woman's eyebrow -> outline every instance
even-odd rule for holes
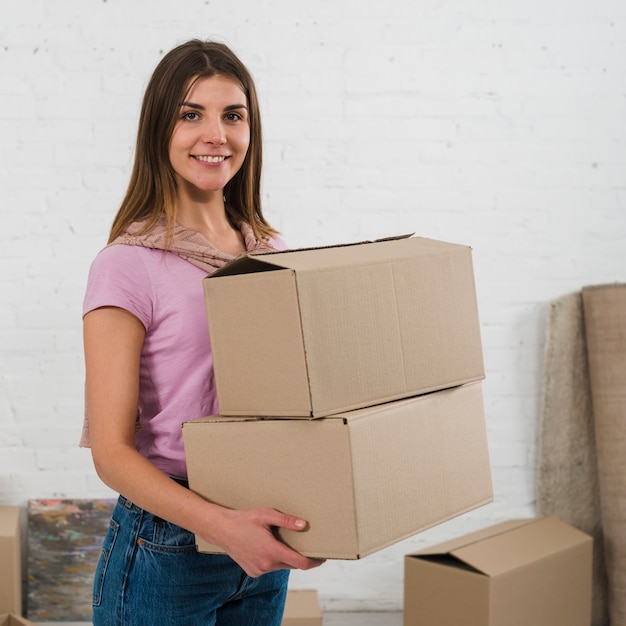
[[[226,107],[225,108],[226,111],[228,111],[240,109],[245,109],[247,112],[247,106],[243,104],[234,104]]]
[[[198,110],[204,111],[206,109],[203,105],[191,102],[186,101],[181,103],[180,107],[186,107]],[[243,104],[233,104],[225,107],[224,110],[227,111],[235,110],[239,109],[243,109],[247,110],[247,106]]]
[[[205,106],[191,102],[185,101],[186,102],[181,102],[180,105],[182,107],[186,107],[201,110],[205,110]]]

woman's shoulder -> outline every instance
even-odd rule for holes
[[[155,251],[150,249],[118,244],[107,246],[99,251],[90,267],[84,301],[84,313],[102,306],[115,306],[129,310],[137,316],[145,326],[149,323],[153,297],[153,275],[151,259]]]
[[[89,271],[89,285],[107,285],[118,288],[126,288],[132,290],[144,285],[148,285],[151,281],[151,277],[155,272],[155,251],[150,249],[136,246],[114,244],[116,245],[108,245],[100,250],[92,261]]]
[[[158,251],[154,249],[137,245],[119,244],[109,244],[98,252],[92,263],[92,267],[108,267],[122,269],[138,268],[138,266],[149,266],[157,261],[159,257],[163,255],[163,251]]]
[[[96,255],[96,259],[104,259],[114,261],[120,259],[132,258],[136,259],[140,256],[150,256],[155,250],[151,248],[143,246],[124,243],[111,243],[102,248]]]

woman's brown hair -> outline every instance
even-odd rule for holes
[[[233,227],[243,220],[249,224],[258,240],[266,240],[276,233],[263,216],[261,205],[262,134],[259,105],[253,80],[247,69],[230,49],[222,43],[194,39],[178,46],[165,55],[155,69],[146,89],[142,105],[138,129],[134,162],[127,191],[111,228],[109,243],[122,233],[132,222],[145,221],[144,232],[148,231],[162,216],[166,216],[170,237],[175,227],[177,182],[169,159],[169,145],[184,94],[196,79],[218,75],[237,81],[246,95],[249,114],[250,142],[245,160],[238,172],[227,184],[224,190],[227,215]]]

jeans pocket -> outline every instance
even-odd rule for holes
[[[191,532],[167,521],[156,518],[158,521],[154,520],[151,531],[146,527],[145,539],[142,542],[142,546],[148,550],[156,552],[171,552],[169,553],[196,551],[195,537]]]
[[[103,543],[101,551],[94,576],[93,598],[92,601],[93,606],[98,606],[101,604],[104,585],[106,574],[110,559],[119,531],[120,526],[115,520],[111,519],[108,531]]]

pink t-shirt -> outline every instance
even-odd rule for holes
[[[170,252],[130,245],[114,245],[104,249],[97,255],[90,269],[83,310],[83,315],[101,306],[115,306],[129,311],[139,319],[146,329],[145,341],[141,352],[139,406],[139,428],[136,435],[137,450],[165,473],[179,477],[187,476],[181,428],[183,422],[218,413],[218,408],[202,283],[207,272]]]

